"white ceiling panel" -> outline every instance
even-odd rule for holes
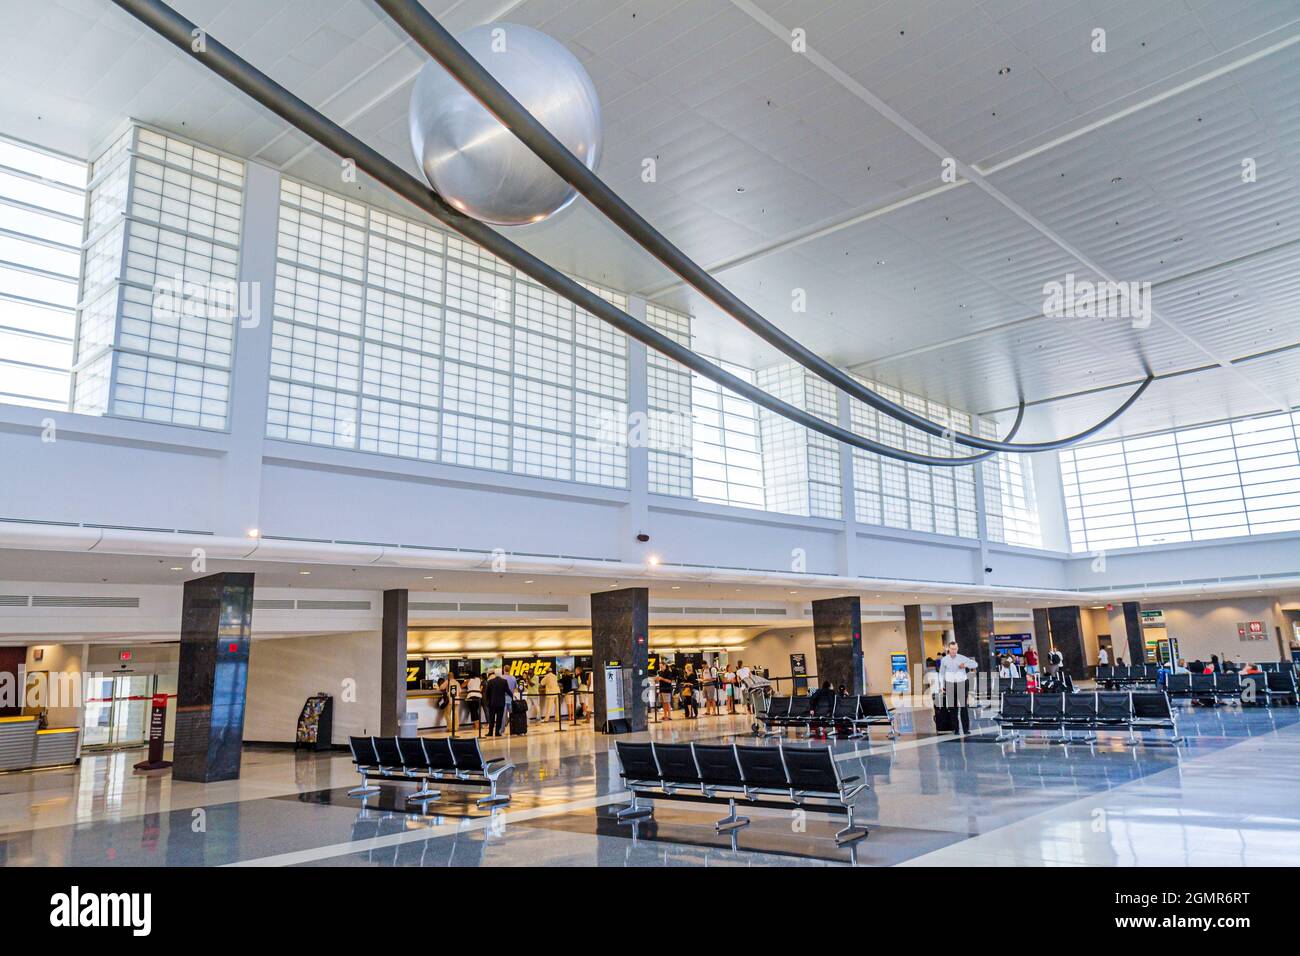
[[[1184,424],[1297,401],[1294,351],[1276,351],[1300,341],[1300,41],[1300,7],[1283,0],[616,0],[426,0],[453,31],[500,18],[541,28],[567,45],[587,65],[603,101],[607,139],[600,174],[651,222],[772,320],[822,354],[904,388],[976,410],[1006,408],[1020,393],[1039,401],[1209,364],[1269,352],[1249,364],[1162,380],[1127,418],[1123,429]],[[130,115],[371,202],[406,209],[367,180],[345,185],[333,158],[145,30],[105,0],[0,1],[0,131],[85,158]],[[359,0],[176,0],[178,10],[413,173],[406,118],[410,87],[424,56],[373,4]],[[665,269],[580,202],[548,222],[509,234],[562,269],[695,310],[700,348],[741,362],[774,358],[736,323],[677,285]],[[1152,282],[1162,322],[1139,331],[1124,323],[1042,318],[1043,283],[1069,274],[1093,279],[1084,258],[1120,279]],[[994,171],[988,180],[1015,208],[971,183],[941,189],[939,156],[871,106],[872,95],[957,159]],[[1124,393],[1108,390],[1035,407],[1031,427],[1072,432],[1109,411]],[[818,58],[794,52],[781,28],[801,27]],[[642,160],[656,158],[657,181],[642,182]],[[1094,28],[1106,29],[1106,53],[1089,48]],[[791,311],[794,288],[807,291],[808,311]],[[1255,182],[1240,179],[1245,158],[1255,160]]]

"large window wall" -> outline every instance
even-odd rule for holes
[[[238,254],[243,195],[243,162],[146,127],[130,126],[91,164],[73,372],[73,410],[215,429],[227,427],[236,317],[241,299],[238,283]]]
[[[908,464],[854,448],[853,452],[855,511],[856,521],[867,524],[973,538],[978,536],[977,491],[974,467],[938,468]],[[919,453],[945,457],[961,457],[968,453],[951,441],[918,431],[855,400],[850,400],[851,428],[861,436]],[[957,430],[969,432],[972,422],[971,415],[876,382],[860,379],[867,386],[908,409]]]
[[[60,410],[68,408],[85,209],[86,165],[0,136],[0,402]]]
[[[1300,530],[1300,413],[1260,417],[1069,449],[1060,453],[1060,458],[1072,551],[1088,551]]]
[[[282,181],[267,437],[614,487],[627,486],[628,395],[627,340],[623,335],[463,239],[297,182]],[[620,308],[627,308],[625,295],[587,286]]]

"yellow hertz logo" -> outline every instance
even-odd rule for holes
[[[411,683],[420,679],[420,668],[417,666],[408,666],[406,679],[407,683]]]
[[[512,676],[519,677],[527,675],[534,677],[542,676],[551,670],[551,662],[544,660],[529,661],[525,660],[515,660],[510,662],[507,671]]]

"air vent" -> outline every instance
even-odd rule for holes
[[[439,611],[443,612],[452,611],[458,611],[459,605],[454,602],[408,602],[408,611]]]
[[[254,599],[253,604],[253,610],[293,610],[295,606],[294,600],[272,599]]]
[[[348,611],[367,611],[371,609],[371,601],[322,600],[297,600],[297,610]]]
[[[28,606],[29,600],[27,595],[6,595],[0,594],[0,607],[24,607]]]
[[[518,604],[516,607],[519,612],[552,613],[564,613],[570,610],[568,604]]]
[[[515,604],[483,603],[466,603],[462,602],[459,607],[460,611],[471,612],[513,612],[517,609]]]
[[[34,595],[32,599],[32,606],[46,608],[138,608],[141,600],[137,597],[81,596],[56,596]]]
[[[731,615],[742,616],[746,615],[763,616],[784,616],[788,611],[784,608],[738,607],[698,607],[676,606],[651,606],[649,611],[653,614],[710,615]]]

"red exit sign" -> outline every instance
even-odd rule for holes
[[[123,662],[130,661],[132,658],[132,652],[129,650],[126,650],[119,652],[119,660]]]

